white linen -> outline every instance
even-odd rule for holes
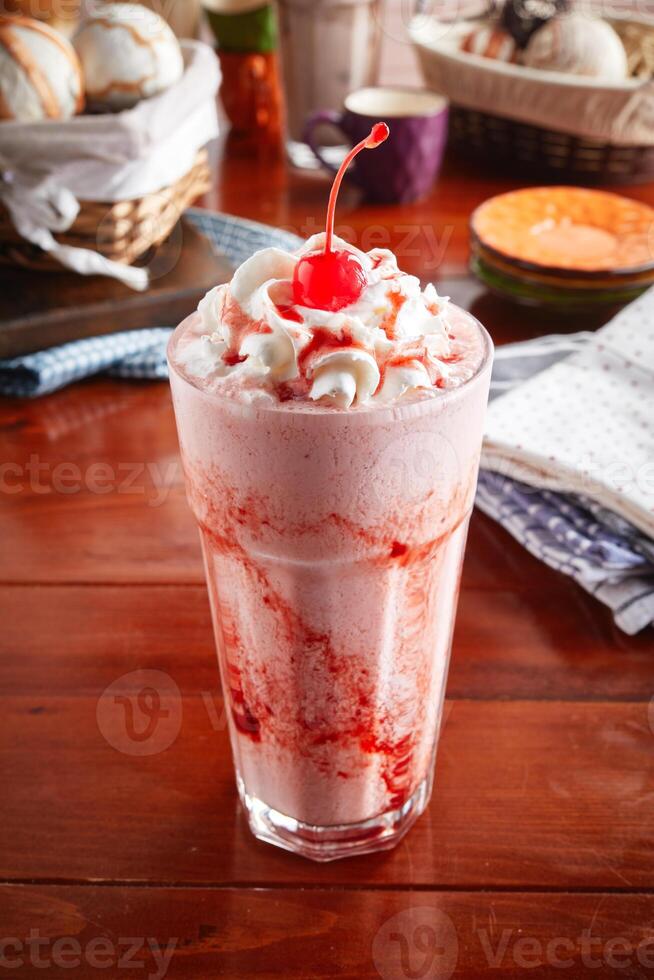
[[[531,68],[467,54],[460,50],[462,38],[475,27],[475,22],[442,22],[428,15],[419,15],[410,22],[409,30],[427,86],[459,105],[482,112],[517,120],[529,124],[619,146],[654,146],[654,82],[630,78],[617,82]]]
[[[595,333],[585,347],[492,402],[488,411],[481,466],[536,487],[581,495],[618,514],[650,537],[654,537],[654,288],[626,308],[610,323]]]

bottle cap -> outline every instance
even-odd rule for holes
[[[275,14],[271,4],[261,5],[261,0],[257,0],[256,9],[237,11],[216,10],[208,7],[209,1],[212,5],[225,6],[225,0],[205,0],[205,10],[208,22],[215,37],[219,50],[241,53],[269,53],[277,48],[277,34]]]

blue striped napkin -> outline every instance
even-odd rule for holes
[[[497,521],[533,555],[551,567],[572,577],[586,590],[610,608],[617,626],[627,634],[634,634],[654,623],[654,541],[624,518],[586,496],[559,492],[526,484],[512,477],[482,468],[479,478],[476,503],[481,510]],[[567,358],[589,349],[596,334],[578,333],[570,336],[556,335],[500,347],[496,351],[491,387],[491,401]]]

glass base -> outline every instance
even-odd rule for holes
[[[397,845],[424,810],[430,798],[432,785],[431,777],[423,780],[410,798],[399,808],[358,823],[327,826],[319,826],[303,823],[270,807],[261,800],[246,793],[241,778],[236,777],[240,797],[247,814],[251,831],[258,839],[315,861],[325,862],[362,854],[391,849]]]

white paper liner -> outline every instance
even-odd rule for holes
[[[445,22],[419,15],[410,24],[409,33],[416,48],[426,83],[458,105],[549,129],[620,146],[654,146],[654,82],[629,79],[616,83],[555,72],[537,70],[460,52],[461,40],[481,21]]]

